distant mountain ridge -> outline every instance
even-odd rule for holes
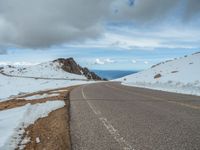
[[[78,64],[76,62],[73,58],[66,58],[68,59],[62,58],[60,58],[55,60],[52,62],[56,62],[60,64],[62,69],[67,72],[76,74],[80,75],[84,75],[87,79],[98,80],[102,80],[102,78],[97,75],[93,72],[91,72],[88,68],[84,67],[82,67]]]
[[[7,75],[14,76],[42,78],[57,78],[72,79],[76,79],[87,80],[85,79],[92,80],[102,80],[101,77],[100,77],[93,72],[91,72],[88,68],[84,67],[85,68],[82,67],[78,64],[76,62],[73,58],[60,58],[55,60],[47,62],[32,66],[26,67],[20,67],[8,65],[0,68],[0,72],[1,72]]]

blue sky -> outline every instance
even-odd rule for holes
[[[146,69],[159,62],[191,54],[200,50],[200,2],[197,0],[114,0],[107,1],[91,0],[80,1],[64,0],[56,0],[58,1],[48,0],[44,1],[36,0],[30,4],[25,0],[16,0],[16,3],[10,0],[4,0],[0,2],[0,64],[27,65],[32,65],[46,61],[50,61],[61,57],[65,58],[72,57],[81,65],[92,69],[115,70],[141,70]],[[24,4],[19,6],[19,2]]]
[[[0,55],[1,63],[13,64],[17,64],[28,65],[40,63],[46,61],[50,61],[61,57],[64,58],[73,57],[78,63],[91,69],[112,70],[141,70],[146,69],[159,62],[179,57],[190,54],[197,51],[197,49],[164,49],[144,50],[136,49],[130,50],[118,49],[96,48],[95,49],[91,48],[64,48],[58,47],[60,48],[53,48],[50,50],[25,50],[21,51],[21,49],[10,49],[6,55]]]

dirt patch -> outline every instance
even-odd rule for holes
[[[29,134],[26,136],[31,137],[31,142],[26,145],[25,150],[68,150],[71,148],[69,130],[69,123],[68,111],[67,107],[65,107],[60,109],[59,109],[49,114],[49,116],[45,118],[41,119],[40,119],[33,125],[29,126],[26,130]],[[40,143],[36,143],[39,141],[35,140],[39,138]]]
[[[29,103],[32,104],[40,103],[44,103],[48,101],[57,100],[63,100],[65,96],[73,87],[68,87],[70,88],[61,88],[52,90],[36,92],[24,95],[14,99],[2,102],[0,102],[0,110],[4,110],[18,107],[23,106]],[[45,98],[38,99],[32,100],[26,100],[26,97],[32,96],[40,94],[51,94],[53,93],[57,94],[58,92],[59,96],[53,96]]]
[[[26,129],[26,133],[29,135],[24,135],[30,137],[31,142],[30,142],[26,145],[25,150],[69,150],[71,149],[71,145],[69,127],[69,102],[68,95],[65,99],[66,106],[65,107],[52,112],[46,117],[38,120],[35,124],[30,126]],[[38,141],[39,138],[39,143]]]
[[[58,100],[62,100],[64,99],[64,95],[62,94],[59,96],[55,96],[41,99],[31,100],[27,100],[24,98],[23,100],[22,98],[18,99],[11,100],[3,102],[0,103],[0,110],[4,110],[18,107],[23,106],[29,103],[32,104],[40,103],[44,103],[48,101]]]

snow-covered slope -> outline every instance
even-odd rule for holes
[[[62,101],[47,101],[49,102],[36,104],[34,105],[28,104],[24,106],[6,110],[2,111],[0,111],[0,121],[1,119],[0,128],[0,149],[3,150],[15,150],[22,137],[25,131],[24,129],[35,122],[37,119],[46,117],[51,112],[56,109],[64,107],[65,103]],[[20,148],[24,149],[23,147]]]
[[[74,81],[68,80],[53,80],[35,79],[12,77],[8,77],[1,74],[0,75],[0,102],[3,101],[7,100],[11,97],[19,95],[17,94],[36,92],[36,91],[52,89],[66,87],[74,85],[78,85],[88,83],[95,82],[93,81],[88,81],[72,80]]]
[[[195,54],[170,61],[163,62],[154,66],[151,68],[147,70],[118,79],[116,80],[118,81],[122,81],[122,84],[128,85],[155,89],[173,92],[189,94],[198,95],[200,95],[200,53],[195,53]]]
[[[69,73],[65,71],[61,68],[63,66],[57,62],[47,62],[45,63],[40,64],[33,66],[31,66],[26,68],[10,66],[7,66],[2,69],[4,73],[9,74],[7,75],[22,76],[34,77],[47,78],[58,78],[75,79],[85,79],[87,78],[83,75],[80,75]]]
[[[88,80],[85,75],[80,75],[67,72],[62,69],[62,64],[61,64],[57,62],[47,62],[41,64],[24,68],[20,67],[8,66],[6,66],[2,68],[0,66],[0,101],[3,101],[8,100],[8,97],[13,96],[15,96],[21,93],[27,93],[34,92],[42,90],[52,89],[82,84],[89,83],[95,81],[88,81]]]

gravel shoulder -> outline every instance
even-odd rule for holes
[[[67,114],[68,114],[68,106],[64,106],[66,107],[62,108],[50,113],[48,117],[41,119],[40,119],[33,125],[29,126],[26,130],[27,135],[30,137],[31,137],[31,142],[30,142],[26,145],[25,150],[42,150],[47,149],[47,150],[51,149],[62,150],[67,150],[71,149],[69,130],[69,118]],[[39,142],[36,140],[39,139]]]

